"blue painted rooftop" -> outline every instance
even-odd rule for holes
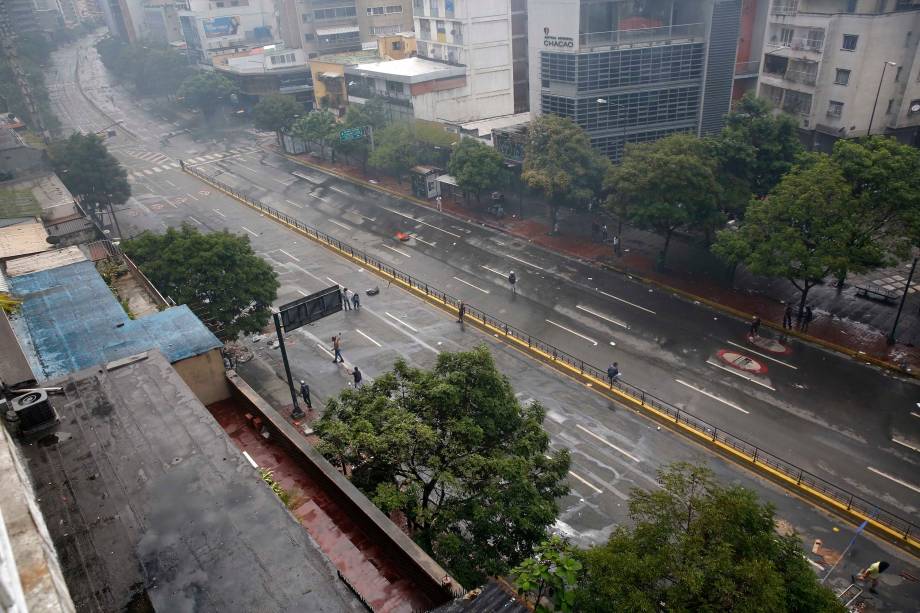
[[[11,278],[9,282],[14,295],[22,300],[21,311],[14,324],[23,344],[31,349],[28,353],[37,377],[43,379],[62,376],[98,364],[126,357],[153,348],[159,349],[171,363],[220,347],[221,343],[184,304],[132,321],[90,261],[85,261]]]

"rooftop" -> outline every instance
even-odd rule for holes
[[[0,219],[35,217],[41,215],[41,208],[31,189],[26,188],[19,186],[0,187]]]
[[[12,128],[4,127],[0,129],[0,150],[7,150],[22,147],[26,146],[16,132]]]
[[[460,126],[463,131],[475,131],[478,137],[483,137],[490,136],[493,129],[504,129],[509,127],[528,123],[531,119],[531,112],[525,112],[516,114],[500,116],[461,124]]]
[[[46,240],[48,235],[42,223],[36,222],[29,222],[0,228],[0,260],[3,260],[42,252],[55,248]]]
[[[367,63],[347,67],[345,73],[373,78],[378,78],[407,83],[416,83],[461,76],[466,76],[466,67],[438,62],[424,58],[416,57],[410,57],[397,60]]]
[[[171,363],[221,347],[221,342],[203,325],[187,306],[181,305],[135,320],[130,319],[100,275],[92,262],[83,261],[9,278],[12,294],[22,301],[20,315],[14,319],[13,325],[39,380],[62,376],[99,363],[119,359],[154,348],[159,349]]]
[[[153,351],[78,372],[56,381],[63,393],[50,396],[61,423],[36,442],[22,447],[35,487],[36,493],[77,611],[307,611],[320,613],[363,610],[356,597],[345,589],[330,563],[160,353]]]
[[[322,55],[315,58],[311,58],[309,62],[321,62],[345,65],[354,65],[370,61],[375,59],[379,59],[376,44],[372,50],[366,50],[352,51]]]
[[[6,312],[0,309],[0,386],[14,387],[33,382],[35,378],[19,343],[14,333]]]
[[[6,273],[8,277],[13,277],[59,267],[78,262],[88,260],[79,247],[73,246],[53,250],[30,256],[22,257],[11,260],[6,263]]]

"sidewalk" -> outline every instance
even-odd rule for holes
[[[749,319],[756,313],[766,325],[780,331],[786,302],[798,303],[798,292],[788,281],[758,277],[739,269],[730,288],[726,266],[704,248],[678,235],[672,238],[665,270],[657,270],[655,263],[664,239],[656,235],[626,226],[621,239],[622,256],[616,257],[611,246],[594,240],[590,231],[593,214],[560,211],[559,235],[552,235],[547,205],[531,197],[524,197],[524,220],[517,217],[520,207],[517,193],[507,193],[504,207],[508,214],[501,220],[487,213],[488,202],[446,198],[442,202],[442,212],[496,229],[562,255],[628,274],[741,318]],[[911,291],[905,304],[898,330],[898,343],[890,346],[885,341],[898,306],[878,303],[857,297],[855,285],[868,285],[879,274],[906,277],[908,272],[894,275],[901,267],[847,280],[849,287],[838,293],[831,282],[810,289],[808,301],[816,313],[807,335],[794,330],[790,335],[848,354],[853,357],[905,372],[920,374],[920,350],[914,346],[920,338],[920,325],[917,315],[920,304],[920,292]],[[434,208],[438,204],[412,197],[409,181],[398,183],[394,178],[373,173],[364,174],[361,168],[339,162],[333,164],[316,156],[301,154],[290,158],[305,164],[316,166],[354,180],[371,183],[378,188]],[[614,218],[596,216],[600,224],[606,223],[611,237],[616,233],[617,225]]]

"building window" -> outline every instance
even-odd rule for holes
[[[833,117],[839,117],[842,115],[842,111],[844,104],[843,102],[835,101],[830,101],[827,111],[827,115]]]
[[[887,114],[891,114],[893,110],[895,100],[893,99],[889,99],[887,104],[886,113]]]
[[[403,9],[402,5],[390,5],[386,7],[386,14],[402,14]]]
[[[385,8],[381,6],[382,7],[369,7],[365,10],[367,10],[367,16],[373,16],[384,15],[385,11]]]
[[[309,42],[313,41],[315,37],[313,33],[305,33],[304,36],[304,40],[305,42]]]
[[[404,92],[404,87],[403,83],[399,82],[390,81],[386,81],[386,89],[388,94],[396,96],[402,95]]]
[[[312,14],[310,13],[306,13],[302,14],[302,22],[304,23],[308,23],[312,22]]]
[[[315,10],[314,15],[316,20],[322,20],[337,19],[356,16],[356,8],[353,6],[349,7],[343,7]]]
[[[791,46],[794,35],[794,30],[791,28],[781,28],[780,33],[780,38],[781,46]]]
[[[439,16],[439,10],[438,6],[439,0],[429,0],[430,17],[431,16],[435,17]]]
[[[849,13],[854,13],[856,12],[857,4],[857,0],[847,0],[846,12]]]
[[[846,86],[849,81],[851,71],[846,69],[841,69],[837,68],[836,71],[835,84]]]
[[[898,66],[896,71],[895,78],[895,82],[899,82],[902,74],[902,70],[903,68],[902,66]]]
[[[423,13],[424,0],[413,0],[413,4],[414,14],[420,17]]]
[[[857,46],[858,35],[852,34],[844,34],[843,37],[841,50],[855,51]]]

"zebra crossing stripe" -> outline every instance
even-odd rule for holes
[[[160,167],[156,167],[152,169],[154,170],[154,172],[158,173],[162,172],[162,169]]]
[[[170,166],[173,168],[179,168],[180,165],[178,163],[172,162],[171,161]]]
[[[150,175],[154,174],[153,171],[148,169],[143,171],[145,174]]]

